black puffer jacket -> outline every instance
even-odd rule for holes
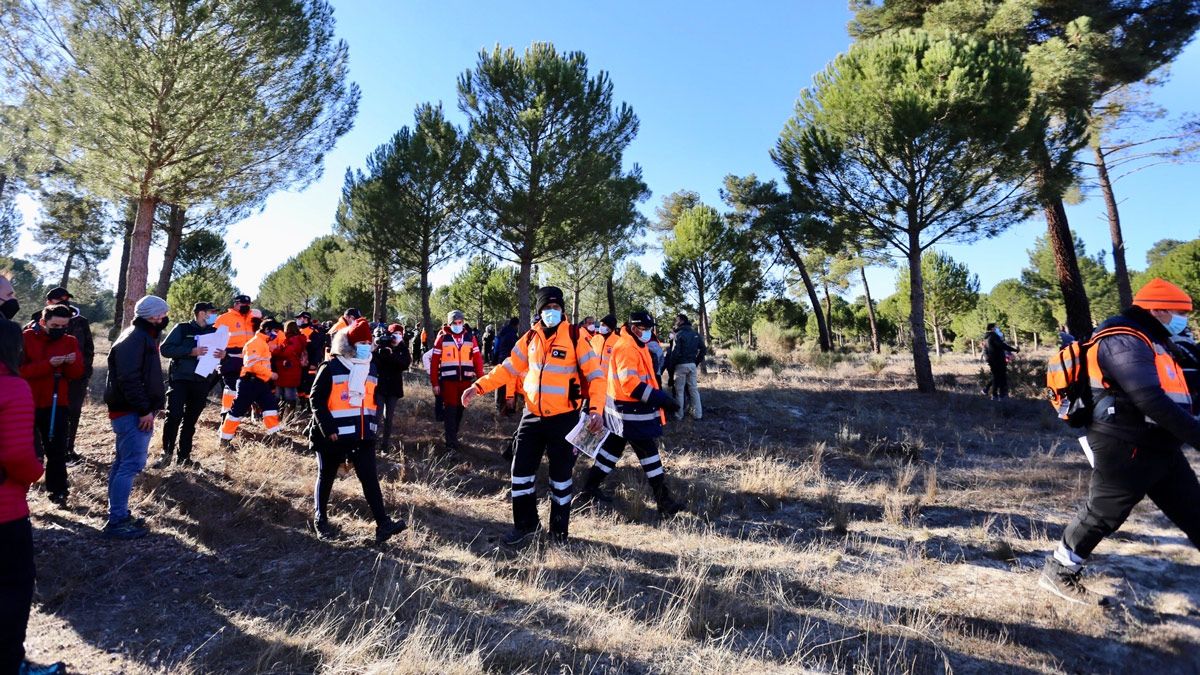
[[[985,342],[983,350],[986,361],[990,366],[1003,366],[1007,363],[1006,355],[1009,353],[1014,353],[1020,350],[1005,342],[995,331],[988,331],[984,337]]]
[[[1093,421],[1088,430],[1113,436],[1132,443],[1138,443],[1156,426],[1193,447],[1200,447],[1200,422],[1168,397],[1161,386],[1155,360],[1155,352],[1140,338],[1130,335],[1112,335],[1101,339],[1097,345],[1097,361],[1109,389],[1093,389],[1095,404]],[[1128,326],[1147,336],[1154,343],[1180,357],[1165,327],[1146,310],[1134,306],[1100,324],[1099,330],[1115,326]]]
[[[143,416],[162,409],[165,403],[165,389],[158,345],[159,329],[143,319],[137,318],[130,327],[126,328],[112,347],[108,357],[108,369],[104,399],[110,412],[133,413]]]
[[[378,348],[373,358],[378,370],[379,384],[382,397],[404,397],[403,380],[403,373],[410,367],[411,359],[406,343],[402,340],[399,345],[382,347]]]

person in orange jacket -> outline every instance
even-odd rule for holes
[[[466,330],[465,316],[461,310],[453,310],[447,314],[447,322],[438,333],[433,344],[429,376],[435,396],[439,396],[443,403],[443,419],[447,448],[458,449],[458,433],[465,408],[461,405],[462,394],[483,372],[482,353],[476,340]]]
[[[604,378],[599,368],[599,358],[591,349],[584,336],[563,317],[563,293],[559,288],[549,286],[538,289],[535,309],[540,319],[519,339],[508,358],[463,393],[461,402],[467,407],[475,398],[503,386],[512,387],[521,382],[527,407],[517,430],[516,445],[511,471],[511,487],[514,527],[503,540],[506,545],[517,546],[527,542],[540,531],[535,480],[543,455],[548,455],[551,488],[550,533],[554,541],[563,542],[567,540],[573,488],[572,477],[576,457],[574,449],[565,438],[579,420],[584,399],[589,402],[586,412],[587,425],[594,433],[602,428],[603,420],[594,407],[605,398]]]
[[[69,382],[85,377],[85,362],[78,341],[65,331],[73,314],[69,307],[54,305],[46,307],[37,323],[23,332],[24,350],[19,375],[29,383],[34,397],[36,438],[46,463],[46,487],[50,500],[62,507],[66,506],[69,489],[66,461],[69,406]]]
[[[219,330],[223,325],[228,331],[229,335],[225,356],[221,362],[221,376],[224,382],[221,410],[222,415],[228,414],[236,397],[236,390],[243,366],[243,347],[254,335],[251,311],[251,298],[246,295],[237,295],[232,299],[231,308],[219,316],[213,326]]]
[[[221,447],[229,447],[239,427],[242,418],[248,414],[254,405],[261,407],[266,434],[271,435],[279,431],[278,403],[271,384],[279,377],[271,368],[272,355],[271,344],[283,327],[275,320],[265,320],[260,325],[254,337],[246,343],[243,352],[244,363],[237,385],[236,398],[222,425],[220,437]]]

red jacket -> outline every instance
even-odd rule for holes
[[[474,337],[467,333],[454,335],[447,324],[438,334],[433,345],[431,362],[429,373],[432,387],[440,386],[441,380],[471,383],[484,374],[482,353]],[[455,363],[450,363],[446,356],[453,356]],[[458,340],[462,340],[462,346],[458,345]]]
[[[301,357],[305,354],[307,347],[307,338],[301,334],[286,339],[282,346],[272,354],[272,365],[279,378],[275,381],[276,387],[287,388],[294,388],[300,386],[302,371],[300,363]]]
[[[26,497],[27,489],[43,474],[43,466],[36,456],[34,448],[34,412],[33,399],[29,384],[0,364],[0,419],[4,420],[4,429],[0,436],[0,466],[6,475],[0,485],[0,523],[7,523],[27,517],[29,513]]]
[[[33,393],[35,408],[42,409],[51,407],[53,403],[55,367],[50,364],[51,357],[75,354],[75,360],[71,363],[61,365],[56,369],[62,374],[59,380],[58,405],[65,408],[68,404],[68,381],[80,379],[84,376],[86,365],[77,340],[68,334],[56,340],[51,340],[43,328],[39,328],[24,330],[24,352],[20,369],[20,376],[28,382]]]

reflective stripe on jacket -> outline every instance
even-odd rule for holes
[[[540,322],[518,340],[509,357],[502,364],[474,383],[479,393],[488,393],[502,386],[511,387],[520,381],[528,408],[535,416],[546,417],[579,410],[581,399],[587,398],[594,403],[604,399],[604,378],[599,367],[600,358],[592,350],[585,338],[577,333],[565,318],[547,339]],[[581,374],[586,383],[586,391],[580,380]],[[576,336],[573,343],[572,332]]]
[[[448,327],[444,327],[435,340],[433,347],[429,372],[432,386],[437,386],[441,380],[471,382],[481,375],[483,367],[482,355],[474,338],[468,336],[464,333],[457,336],[452,333]]]
[[[228,350],[241,350],[254,335],[250,314],[243,315],[233,310],[229,310],[219,316],[214,325],[215,329],[224,326],[229,330]]]
[[[243,349],[243,366],[240,373],[241,378],[252,375],[265,382],[271,381],[272,370],[271,361],[272,356],[268,339],[265,334],[259,333],[246,343]]]
[[[310,400],[313,412],[313,423],[324,438],[336,433],[339,439],[354,438],[365,440],[373,439],[377,433],[378,391],[377,369],[373,362],[370,366],[370,370],[365,383],[365,391],[362,401],[356,404],[352,403],[349,387],[350,369],[336,357],[323,363],[318,370],[314,383]]]
[[[654,438],[662,435],[662,428],[667,419],[661,408],[666,397],[660,390],[655,372],[653,359],[646,345],[638,340],[623,327],[612,347],[607,374],[607,394],[605,408],[606,423],[611,432],[628,439]]]

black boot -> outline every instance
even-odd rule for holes
[[[1071,603],[1089,606],[1102,606],[1107,605],[1109,601],[1107,597],[1089,590],[1081,584],[1082,568],[1073,570],[1062,564],[1052,556],[1048,556],[1039,579],[1040,587]]]
[[[321,540],[328,540],[333,538],[336,536],[336,532],[327,519],[322,517],[319,517],[313,521],[313,528],[317,538]]]
[[[665,483],[654,490],[657,505],[659,512],[662,517],[670,517],[686,510],[686,506],[683,502],[675,501]]]
[[[598,503],[611,503],[613,499],[612,495],[606,493],[601,490],[601,485],[607,476],[604,472],[594,465],[589,471],[587,479],[583,488],[575,498],[573,506],[577,509]]]
[[[381,544],[385,542],[394,535],[408,528],[405,520],[400,519],[398,520],[389,520],[383,523],[377,525],[375,538],[376,544]]]

